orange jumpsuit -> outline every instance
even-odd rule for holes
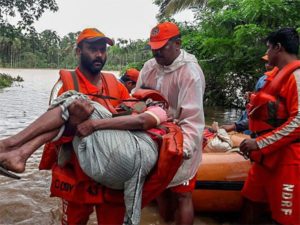
[[[254,99],[250,99],[251,109],[249,113],[249,125],[251,130],[259,134],[256,140],[259,150],[251,152],[250,158],[255,161],[250,171],[242,192],[243,195],[252,201],[269,203],[273,219],[281,224],[300,224],[300,127],[300,61],[293,61],[299,64],[293,71],[284,75],[283,71],[292,66],[290,64],[287,65],[275,75],[268,77],[266,85],[256,94],[261,97]],[[285,80],[279,78],[285,76]],[[267,97],[269,100],[265,101]]]
[[[61,197],[63,201],[63,209],[62,224],[86,224],[95,205],[98,220],[98,224],[123,224],[124,214],[123,192],[111,190],[100,185],[84,174],[80,167],[74,152],[72,151],[70,160],[63,166],[57,164],[57,155],[62,144],[70,143],[73,137],[64,137],[56,142],[47,144],[44,151],[40,165],[40,169],[52,169],[52,173],[51,196]],[[97,94],[108,95],[120,99],[127,99],[129,96],[127,89],[122,86],[112,75],[107,74],[101,77],[102,80],[101,87],[97,87],[89,82],[77,67],[76,72],[79,91],[85,94]],[[59,95],[66,91],[74,86],[71,73],[61,77],[57,84],[64,79],[63,87],[57,89]],[[97,101],[110,110],[113,110],[116,105],[121,102],[116,100],[101,99],[91,95],[92,100]],[[52,91],[55,92],[56,85]]]

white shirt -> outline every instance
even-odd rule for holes
[[[140,73],[136,88],[137,89],[143,86],[160,91],[169,102],[168,116],[178,121],[179,125],[182,129],[184,137],[184,161],[173,180],[169,186],[176,186],[185,183],[193,177],[196,173],[200,164],[202,156],[202,137],[205,124],[204,118],[203,101],[203,96],[205,88],[205,80],[204,75],[194,55],[192,55],[183,50],[170,66],[162,66],[158,64],[154,58],[146,62]]]

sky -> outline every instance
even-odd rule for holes
[[[97,28],[107,36],[115,39],[115,40],[119,38],[135,40],[140,39],[147,39],[150,33],[151,28],[157,24],[156,15],[158,12],[158,7],[152,3],[152,0],[56,0],[59,7],[59,11],[54,13],[52,12],[46,11],[38,21],[34,23],[36,30],[40,32],[46,29],[50,29],[56,31],[60,37],[65,35],[70,32],[76,32],[88,27],[93,27]],[[187,21],[191,22],[193,19],[193,14],[190,10],[186,10],[175,15],[174,18],[177,21]]]

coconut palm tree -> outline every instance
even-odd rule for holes
[[[205,6],[208,0],[155,0],[154,3],[160,7],[159,9],[159,13],[158,17],[160,18],[167,17],[171,16],[185,9],[192,8],[200,8]]]

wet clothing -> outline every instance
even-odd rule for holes
[[[278,73],[267,78],[266,84],[257,95],[263,97],[256,99],[250,100],[251,108],[255,110],[249,112],[249,122],[252,126],[253,131],[262,131],[256,139],[259,150],[250,152],[250,158],[254,160],[254,164],[250,170],[247,180],[242,191],[243,195],[253,201],[264,202],[270,203],[273,219],[282,224],[300,224],[299,204],[300,200],[300,184],[299,180],[300,174],[300,139],[300,69],[296,69],[292,72],[286,74],[283,72],[288,70],[295,61],[282,68]],[[284,119],[285,122],[266,119],[275,113],[278,119]],[[261,104],[266,98],[270,99],[265,104]],[[251,119],[257,122],[252,124]],[[286,78],[284,81],[279,79]]]
[[[74,150],[77,156],[80,166],[85,173],[94,180],[109,188],[120,190],[124,190],[124,196],[126,208],[126,212],[124,222],[126,224],[139,224],[141,212],[142,189],[146,176],[156,163],[158,154],[158,146],[150,137],[146,132],[140,131],[116,130],[109,130],[97,130],[87,137],[81,138],[75,136],[73,140]],[[56,99],[52,101],[50,108],[60,106],[62,109],[62,118],[67,122],[69,115],[67,107],[76,99],[88,99],[88,97],[75,91],[67,91]],[[89,119],[97,119],[112,118],[112,114],[100,104],[95,102],[91,102],[95,108]],[[159,124],[167,120],[166,112],[158,106],[152,106],[149,110],[145,112],[152,116]]]
[[[109,203],[103,204],[79,204],[74,202],[70,202],[63,200],[62,201],[62,225],[66,225],[71,224],[71,225],[76,224],[76,225],[87,224],[89,217],[95,209],[96,214],[97,216],[98,224],[112,225],[121,224],[123,223],[124,218],[122,217],[115,216],[116,211],[120,213],[118,214],[124,215],[125,213],[125,208],[120,206],[119,204],[113,204]]]
[[[202,71],[195,57],[182,49],[180,54],[170,66],[162,66],[158,64],[154,58],[146,62],[140,73],[136,88],[137,89],[142,86],[159,91],[169,102],[168,116],[174,119],[178,120],[178,125],[182,128],[184,139],[184,160],[181,166],[178,170],[169,187],[176,186],[187,182],[194,177],[198,169],[202,156],[202,135],[205,124],[203,106],[203,97],[205,86],[205,79]]]
[[[273,170],[267,170],[262,166],[255,162],[249,173],[242,192],[243,195],[252,201],[259,202],[268,203],[269,207],[271,210],[273,219],[281,224],[289,224],[291,225],[300,224],[300,181],[299,177],[300,171],[300,164],[292,165],[281,165],[277,167]]]
[[[91,209],[93,205],[98,209],[103,207],[104,210],[114,204],[114,213],[107,216],[98,217],[101,212],[97,213],[98,224],[119,224],[119,221],[123,221],[124,215],[123,192],[105,188],[94,181],[83,172],[73,151],[70,145],[72,138],[64,137],[60,139],[59,141],[46,144],[44,150],[39,168],[42,169],[52,169],[52,180],[50,189],[51,193],[51,196],[59,197],[70,203],[68,204],[81,204],[82,208],[86,207]],[[110,110],[114,110],[114,106],[120,104],[120,101],[110,100],[106,99],[104,100],[92,94],[110,95],[119,99],[127,99],[129,96],[127,89],[120,84],[114,76],[113,74],[102,74],[101,79],[101,84],[96,86],[89,82],[79,68],[76,68],[75,73],[71,73],[70,71],[61,70],[59,80],[53,87],[49,102],[66,91],[76,89],[74,80],[76,80],[78,84],[78,88],[81,93],[91,94],[89,97],[94,101],[98,101]],[[87,221],[90,215],[76,215],[77,211],[74,211],[74,207],[70,207],[65,213],[65,220],[63,217],[61,222],[70,224],[79,217]],[[61,149],[70,149],[70,156],[67,163],[61,164],[57,161],[57,157]],[[73,187],[66,191],[62,189],[60,184],[64,184]],[[110,218],[107,221],[103,218]],[[75,79],[71,77],[75,74]],[[79,222],[75,224],[82,224]]]

